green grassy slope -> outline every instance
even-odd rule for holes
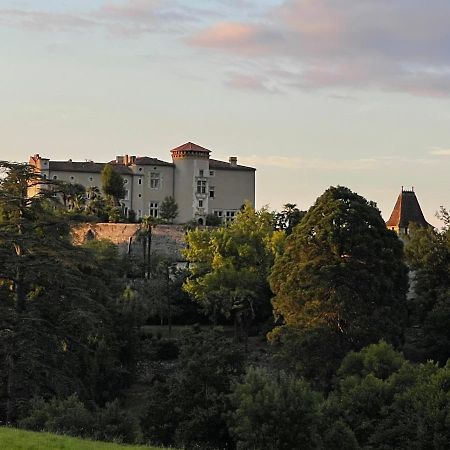
[[[39,433],[31,432],[10,428],[0,427],[0,449],[5,450],[163,450],[162,448],[141,446],[121,445],[103,442],[97,442],[47,433]]]

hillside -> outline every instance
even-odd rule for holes
[[[121,445],[104,442],[97,442],[47,433],[37,433],[11,428],[0,427],[0,448],[10,450],[102,450],[163,450],[162,448],[143,446]]]

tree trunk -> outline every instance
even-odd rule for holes
[[[168,306],[168,332],[169,338],[171,337],[172,327],[172,314],[171,307],[170,286],[170,269],[168,265],[167,264],[166,271],[166,294]]]
[[[147,243],[147,267],[146,278],[150,280],[151,264],[151,256],[152,236],[152,226],[148,224]]]

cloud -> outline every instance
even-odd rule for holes
[[[136,36],[163,30],[171,30],[182,27],[184,24],[198,21],[198,11],[190,7],[180,6],[176,0],[117,0],[105,2],[97,8],[83,12],[53,12],[37,9],[0,9],[0,24],[4,25],[44,31],[60,31],[67,32],[95,28],[108,31],[114,34],[120,34]]]
[[[436,147],[429,151],[429,153],[432,155],[437,156],[450,156],[450,148],[442,148]]]
[[[274,167],[292,169],[303,169],[323,171],[350,171],[369,170],[374,168],[378,165],[378,161],[375,159],[364,159],[342,160],[318,158],[309,158],[293,157],[274,155],[267,155],[263,156],[259,155],[251,155],[249,156],[240,158],[240,162],[246,165]]]
[[[270,80],[265,79],[255,75],[232,73],[226,81],[225,84],[229,87],[239,90],[260,92],[277,93],[278,91],[277,89],[270,85]]]
[[[270,45],[282,38],[277,32],[269,29],[257,27],[250,24],[223,22],[215,25],[190,37],[187,42],[194,45],[204,47],[228,49],[235,52],[247,54],[256,54],[263,53],[267,45]]]
[[[266,61],[266,76],[271,75],[274,83],[300,89],[365,89],[369,88],[406,93],[417,96],[438,97],[450,97],[450,3],[446,0],[431,0],[426,3],[420,0],[376,0],[358,0],[286,0],[261,17],[243,21],[219,22],[193,34],[187,41],[190,45],[226,52],[235,57],[238,64],[244,56]]]
[[[63,31],[78,30],[93,27],[97,25],[95,21],[87,17],[65,13],[53,13],[37,11],[30,11],[11,9],[0,10],[0,24],[17,26],[28,29],[52,31]]]

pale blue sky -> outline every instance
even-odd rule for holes
[[[35,152],[53,159],[108,160],[125,153],[170,159],[169,149],[191,140],[212,150],[216,159],[236,155],[241,163],[257,167],[257,204],[279,209],[283,203],[292,202],[305,209],[330,185],[342,184],[377,202],[386,220],[402,186],[414,186],[428,220],[437,225],[434,213],[441,205],[450,206],[450,3],[446,0],[265,0],[191,1],[161,0],[0,0],[0,159],[24,161]]]

